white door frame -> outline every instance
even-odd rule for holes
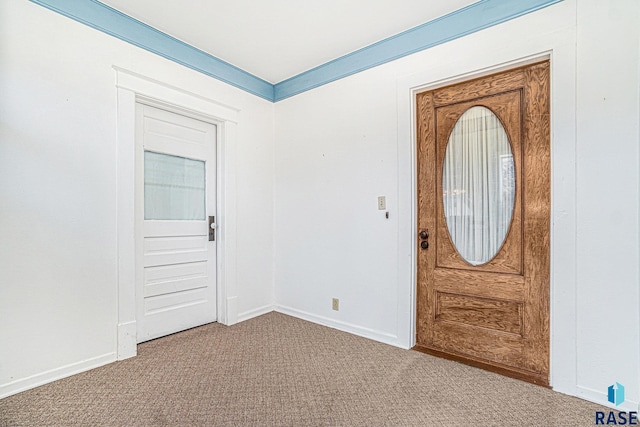
[[[117,312],[117,359],[121,360],[137,355],[136,318],[136,235],[135,210],[135,137],[136,103],[140,102],[215,124],[217,128],[217,174],[216,178],[217,194],[217,257],[216,261],[218,322],[229,325],[237,322],[236,264],[235,259],[236,238],[235,159],[238,115],[239,110],[202,96],[115,66],[116,75],[117,101],[117,250],[118,257]]]

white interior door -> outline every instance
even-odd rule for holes
[[[137,323],[137,342],[145,341],[211,322],[216,321],[216,247],[215,236],[216,194],[216,125],[143,104],[136,104],[136,164],[137,168],[136,225],[137,264],[136,281]]]

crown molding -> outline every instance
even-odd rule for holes
[[[250,93],[273,102],[274,86],[268,82],[152,27],[114,9],[96,0],[29,0],[32,2],[117,38],[187,67],[224,82]]]
[[[400,58],[444,43],[540,9],[563,0],[482,0],[468,6],[388,38],[326,63],[276,84],[274,102],[279,101],[328,83]]]
[[[96,0],[29,0],[32,2],[132,44],[272,102],[276,102],[391,61],[447,42],[535,11],[559,2],[563,0],[481,0],[468,6],[343,56],[285,80],[274,85],[245,71],[118,11]]]

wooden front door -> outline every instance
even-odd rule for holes
[[[464,362],[542,385],[549,385],[549,289],[550,171],[549,61],[418,94],[417,99],[418,170],[417,328],[415,349]]]

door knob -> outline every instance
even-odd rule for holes
[[[419,234],[419,238],[422,240],[427,240],[429,236],[429,235],[428,231],[422,230]]]
[[[429,243],[425,240],[423,241],[421,241],[420,246],[423,249],[428,249],[429,245]]]

